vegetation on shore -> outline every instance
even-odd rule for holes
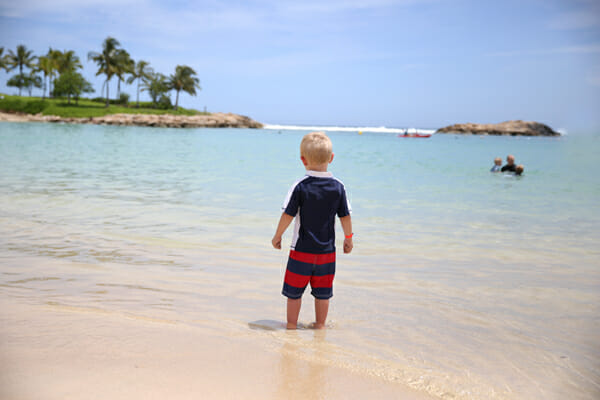
[[[73,50],[61,51],[50,48],[46,55],[36,56],[23,45],[19,45],[14,52],[10,49],[5,55],[4,48],[0,46],[0,70],[4,69],[9,72],[18,68],[18,73],[7,80],[6,86],[18,88],[19,96],[4,95],[0,102],[0,110],[34,114],[55,115],[63,117],[92,117],[118,113],[130,113],[191,115],[206,114],[179,108],[179,95],[182,91],[194,96],[201,88],[195,70],[186,65],[176,65],[174,74],[169,76],[156,72],[151,68],[149,62],[142,60],[134,61],[128,53],[115,38],[107,37],[102,44],[102,50],[98,52],[90,51],[87,56],[88,60],[96,63],[98,68],[96,74],[106,76],[100,93],[106,91],[106,98],[80,99],[83,94],[95,92],[94,88],[78,71],[84,68],[80,60]],[[136,83],[136,105],[129,104],[129,94],[121,92],[121,81],[126,81],[130,84]],[[117,79],[116,99],[111,101],[109,88],[113,76]],[[144,103],[139,101],[139,91],[147,91],[153,101]],[[42,89],[42,98],[31,97],[34,88]],[[171,90],[175,92],[175,104],[173,107],[170,95]],[[28,91],[29,98],[20,97],[24,89]],[[71,99],[75,99],[75,104],[71,104]]]
[[[176,110],[172,109],[165,109],[153,108],[152,102],[139,102],[139,108],[134,105],[124,104],[110,104],[106,107],[104,98],[88,99],[79,99],[78,104],[69,104],[66,98],[48,98],[13,96],[0,94],[0,110],[7,112],[16,112],[30,114],[52,115],[67,118],[82,118],[99,117],[114,114],[152,114],[159,115],[163,114],[182,115],[205,115],[210,114],[180,107]],[[117,103],[115,100],[111,103]]]

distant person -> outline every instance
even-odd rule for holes
[[[508,155],[507,158],[507,164],[505,165],[501,168],[501,172],[513,172],[513,174],[516,170],[516,166],[514,162],[515,160],[513,155]]]
[[[502,160],[500,157],[496,157],[494,160],[494,165],[491,169],[490,172],[501,172]]]
[[[282,235],[295,217],[296,220],[293,239],[287,265],[282,294],[287,297],[287,329],[296,329],[303,294],[310,281],[311,293],[315,299],[315,311],[316,321],[313,328],[324,329],[329,307],[329,300],[333,295],[332,287],[335,271],[336,254],[335,249],[335,215],[339,217],[345,237],[343,245],[343,253],[350,253],[353,248],[351,215],[351,209],[343,183],[326,170],[333,159],[332,142],[323,132],[312,132],[303,137],[300,147],[300,158],[306,169],[306,175],[291,187],[283,205],[283,211],[272,241],[273,248],[281,249]]]
[[[515,175],[518,176],[522,175],[522,174],[524,170],[524,166],[521,164],[515,168]]]

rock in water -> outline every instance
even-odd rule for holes
[[[544,124],[530,121],[514,120],[502,122],[497,124],[478,124],[474,123],[456,124],[438,129],[435,133],[459,133],[468,134],[491,135],[510,135],[515,136],[519,135],[526,136],[560,136],[560,134]]]
[[[11,114],[0,112],[0,121],[19,122],[33,122],[76,123],[106,125],[137,126],[160,127],[187,128],[216,127],[247,128],[254,128],[259,129],[264,126],[260,123],[246,116],[229,113],[215,113],[204,115],[199,115],[189,116],[165,114],[160,115],[146,114],[112,114],[100,117],[78,118],[63,118],[56,116],[44,116],[40,114],[33,115],[27,114]]]

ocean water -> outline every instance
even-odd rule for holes
[[[227,337],[254,340],[274,352],[283,348],[292,356],[375,376],[447,399],[594,399],[600,397],[600,180],[596,171],[600,154],[600,135],[569,135],[556,138],[490,137],[434,134],[430,139],[399,138],[390,130],[364,128],[328,130],[336,154],[330,170],[345,183],[352,203],[355,247],[351,255],[339,254],[327,332],[317,342],[309,329],[292,336],[280,328],[285,318],[285,300],[280,294],[287,252],[274,250],[270,243],[287,189],[304,173],[299,157],[299,143],[306,130],[281,125],[261,130],[211,129],[171,129],[53,124],[1,123],[0,132],[0,296],[31,304],[83,312],[108,313],[160,322],[183,324]],[[494,158],[513,154],[526,168],[522,177],[489,173]],[[307,292],[300,319],[305,325],[313,320],[311,298]]]

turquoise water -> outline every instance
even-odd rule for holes
[[[346,184],[353,208],[355,250],[350,256],[340,255],[327,337],[331,362],[398,382],[446,398],[552,398],[593,399],[600,393],[600,250],[600,180],[595,169],[600,156],[600,136],[572,134],[558,138],[493,137],[436,135],[428,139],[406,139],[387,133],[328,132],[334,144],[335,157],[330,170]],[[0,132],[0,294],[34,303],[136,314],[197,326],[220,326],[228,334],[257,335],[256,341],[286,342],[285,332],[247,332],[249,321],[284,319],[284,299],[279,295],[286,254],[270,248],[270,241],[280,214],[280,206],[290,185],[303,174],[298,148],[304,130],[168,129],[51,124],[1,123]],[[489,173],[494,158],[513,154],[526,168],[522,178]],[[311,321],[311,306],[304,306],[301,319]]]

